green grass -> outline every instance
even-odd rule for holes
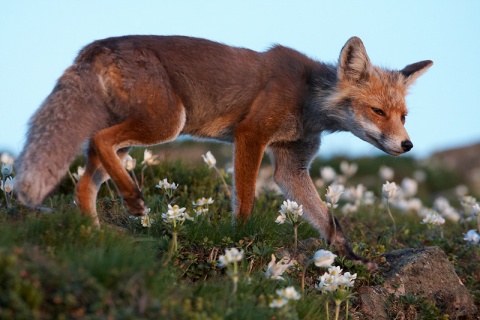
[[[63,181],[58,192],[44,204],[53,207],[53,213],[40,213],[17,204],[11,209],[0,208],[0,319],[291,319],[322,319],[325,315],[325,296],[314,289],[315,280],[326,271],[310,265],[307,271],[305,292],[301,300],[292,303],[281,309],[272,309],[268,305],[276,295],[275,290],[291,285],[300,290],[302,267],[292,268],[286,273],[284,282],[266,279],[264,273],[273,253],[280,259],[285,252],[293,252],[293,232],[290,225],[278,225],[274,222],[284,197],[266,193],[257,199],[252,217],[244,226],[232,226],[230,202],[215,172],[204,165],[193,165],[173,160],[145,170],[144,194],[154,222],[150,228],[142,227],[140,221],[129,217],[118,198],[111,198],[108,188],[102,187],[98,202],[102,228],[97,230],[73,205],[73,184],[68,178]],[[436,245],[441,247],[452,261],[461,280],[475,297],[476,305],[480,306],[479,262],[480,254],[478,247],[467,247],[461,234],[468,230],[466,225],[447,222],[444,228],[444,237],[427,229],[416,215],[393,211],[397,223],[396,243],[392,243],[393,235],[391,221],[384,209],[374,206],[345,217],[338,211],[337,215],[356,252],[382,265],[382,253],[400,248]],[[209,206],[209,216],[202,221],[186,222],[179,234],[179,251],[170,253],[171,231],[162,221],[160,214],[166,211],[166,201],[160,190],[154,187],[163,178],[180,183],[175,195],[176,203],[191,212],[192,202],[199,197],[211,197],[216,201]],[[218,266],[218,257],[231,247],[243,249],[245,254],[241,267],[241,276],[237,293],[232,295],[232,283],[223,267]],[[306,223],[299,226],[299,240],[298,261],[307,261],[317,249],[329,249],[325,243],[317,240],[319,234]],[[397,311],[404,309],[426,319],[442,316],[437,309],[421,299],[405,297],[393,303],[389,312],[393,317]],[[336,263],[346,271],[359,274],[353,292],[362,285],[373,285],[382,283],[381,273],[371,275],[364,268],[338,256]],[[356,299],[350,303],[350,318],[362,319]],[[408,161],[405,171],[414,170],[416,166]],[[139,178],[141,168],[135,172]]]

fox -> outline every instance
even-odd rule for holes
[[[233,144],[234,184],[232,198],[233,217],[242,222],[248,221],[254,207],[256,178],[264,152],[269,155],[274,165],[273,178],[286,197],[302,205],[305,218],[329,244],[335,246],[346,258],[374,268],[373,263],[355,254],[337,219],[333,218],[318,193],[309,173],[311,162],[319,151],[322,133],[347,131],[390,155],[398,156],[412,150],[413,144],[404,126],[407,113],[405,97],[410,86],[434,63],[430,60],[416,62],[396,71],[372,65],[361,38],[352,37],[343,45],[337,63],[327,63],[315,60],[296,50],[277,44],[262,52],[236,47],[205,39],[183,36],[132,35],[98,40],[86,45],[58,80],[52,91],[29,121],[25,144],[19,156],[15,187],[19,200],[28,207],[37,208],[52,193],[83,146],[87,157],[85,173],[77,184],[75,199],[80,210],[91,217],[95,225],[100,225],[96,205],[97,194],[103,182],[112,179],[129,213],[136,216],[147,215],[147,209],[141,192],[121,163],[132,146],[150,146],[174,140],[180,135],[211,139]]]

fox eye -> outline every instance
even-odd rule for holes
[[[384,111],[381,109],[372,107],[373,113],[374,111],[377,115],[381,116],[385,116],[386,115]]]
[[[406,115],[402,115],[401,118],[401,122],[404,124],[406,120]]]

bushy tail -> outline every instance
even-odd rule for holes
[[[103,93],[100,87],[98,77],[85,67],[74,65],[68,69],[58,81],[57,85],[38,110],[30,119],[26,142],[17,162],[17,171],[15,187],[19,200],[28,206],[33,207],[40,205],[59,183],[67,171],[70,164],[79,152],[83,143],[97,131],[103,128],[107,121],[107,112],[104,105]]]

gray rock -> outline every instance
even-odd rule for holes
[[[396,319],[408,319],[417,318],[415,307],[405,309],[395,307],[401,306],[401,302],[405,303],[408,297],[424,301],[438,308],[441,315],[448,314],[450,319],[477,319],[477,309],[471,295],[455,273],[454,268],[444,252],[438,246],[414,249],[404,249],[384,254],[388,265],[383,275],[385,281],[382,285],[371,287],[363,287],[359,289],[362,312],[368,319],[389,319],[392,315]]]

